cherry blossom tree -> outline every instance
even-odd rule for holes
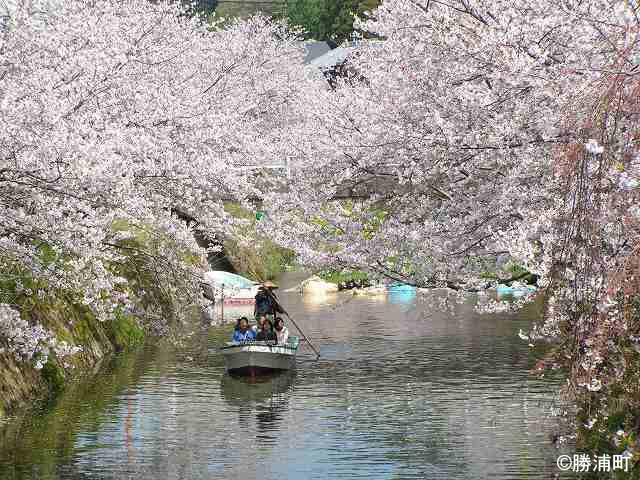
[[[180,210],[198,219],[198,228],[211,237],[230,228],[230,219],[224,214],[222,200],[247,201],[257,190],[241,166],[270,163],[286,154],[284,134],[296,120],[299,91],[313,85],[302,65],[303,52],[285,25],[262,17],[227,24],[205,23],[177,3],[139,1],[69,1],[59,2],[23,2],[6,16],[0,38],[0,209],[0,279],[14,291],[0,302],[12,306],[21,295],[54,295],[61,290],[76,292],[74,301],[89,306],[101,320],[127,308],[154,318],[161,331],[171,319],[182,319],[199,300],[198,284],[205,253],[193,240],[194,225],[188,225],[174,214]],[[142,266],[154,279],[161,302],[152,301],[124,272],[135,276]],[[1,324],[15,324],[15,314],[3,307]],[[34,288],[19,284],[24,274],[33,280]]]
[[[555,241],[546,321],[540,333],[556,335],[562,341],[554,360],[570,371],[568,387],[578,402],[578,423],[583,439],[594,433],[610,442],[611,447],[637,459],[640,428],[638,379],[640,359],[640,293],[638,279],[638,250],[640,246],[639,213],[640,160],[638,103],[640,88],[638,72],[640,31],[637,8],[618,9],[617,23],[606,38],[609,48],[607,62],[595,77],[584,83],[580,96],[564,117],[566,128],[591,138],[583,145],[569,144],[556,151],[557,196],[564,199],[555,223]]]
[[[539,285],[547,298],[545,319],[529,337],[533,340],[550,337],[561,341],[555,361],[568,367],[571,390],[578,395],[604,392],[632,374],[624,347],[639,340],[637,303],[638,213],[637,203],[638,171],[638,5],[623,1],[541,1],[537,2],[388,0],[360,27],[382,41],[364,42],[347,61],[351,74],[338,80],[336,88],[309,101],[307,132],[297,152],[297,163],[288,194],[269,196],[272,234],[312,265],[366,269],[380,276],[425,286],[473,287],[485,282],[483,273],[498,271],[508,262],[515,262],[540,277]],[[491,311],[500,305],[481,302],[481,309]],[[593,397],[589,404],[602,406],[603,397]]]
[[[453,280],[475,281],[478,274],[513,259],[548,280],[552,248],[543,248],[554,243],[553,223],[563,197],[557,194],[556,150],[566,144],[584,145],[587,139],[565,122],[565,109],[573,106],[583,93],[579,90],[601,76],[611,57],[609,38],[616,35],[627,12],[618,2],[538,2],[534,5],[505,2],[432,2],[416,0],[386,1],[361,28],[385,40],[364,43],[348,61],[354,76],[342,79],[338,88],[309,100],[309,121],[296,155],[295,173],[288,195],[272,195],[267,203],[274,206],[274,235],[295,224],[301,234],[294,237],[282,234],[280,240],[298,249],[307,262],[367,267],[392,278],[396,276],[425,286]]]
[[[371,20],[360,27],[385,40],[363,44],[349,60],[352,69],[366,79],[346,78],[337,90],[323,95],[314,105],[305,151],[289,196],[268,199],[276,211],[296,211],[291,217],[300,224],[304,246],[298,248],[309,262],[367,267],[391,278],[407,279],[423,286],[476,280],[475,276],[505,262],[511,250],[504,236],[522,237],[520,226],[525,226],[528,236],[537,235],[529,223],[544,224],[538,213],[551,207],[543,188],[550,174],[550,146],[566,140],[567,135],[558,129],[560,102],[571,81],[565,72],[578,58],[567,58],[557,39],[571,38],[573,26],[548,5],[517,7],[508,2],[473,6],[457,1],[450,6],[426,1],[386,1]],[[528,267],[540,274],[544,266],[538,262]],[[342,196],[354,201],[331,201]]]

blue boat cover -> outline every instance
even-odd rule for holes
[[[387,288],[389,292],[414,292],[416,291],[416,287],[409,285],[397,282],[390,285]]]
[[[210,271],[205,274],[205,278],[208,282],[217,286],[223,285],[235,288],[250,288],[258,283],[239,275],[223,271]]]

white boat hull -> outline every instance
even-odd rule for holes
[[[257,373],[280,370],[292,370],[295,366],[295,359],[297,351],[297,342],[284,345],[270,345],[265,342],[250,342],[241,344],[228,343],[220,349],[225,362],[226,368],[230,373],[245,374],[249,374],[253,375]]]

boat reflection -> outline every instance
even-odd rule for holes
[[[396,291],[390,291],[388,298],[388,303],[394,305],[398,305],[403,312],[408,312],[415,309],[416,301],[416,290]]]
[[[240,424],[247,426],[252,416],[255,415],[258,433],[256,437],[267,443],[275,442],[274,434],[285,418],[289,408],[289,402],[293,389],[295,377],[295,371],[290,371],[254,377],[238,377],[226,374],[221,378],[221,394],[225,402],[237,410]]]

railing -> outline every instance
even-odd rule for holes
[[[290,336],[286,344],[278,344],[273,341],[258,341],[254,340],[245,342],[228,342],[220,349],[226,349],[238,347],[255,346],[276,347],[280,347],[289,349],[293,350],[297,350],[299,343],[299,337],[295,336]]]

